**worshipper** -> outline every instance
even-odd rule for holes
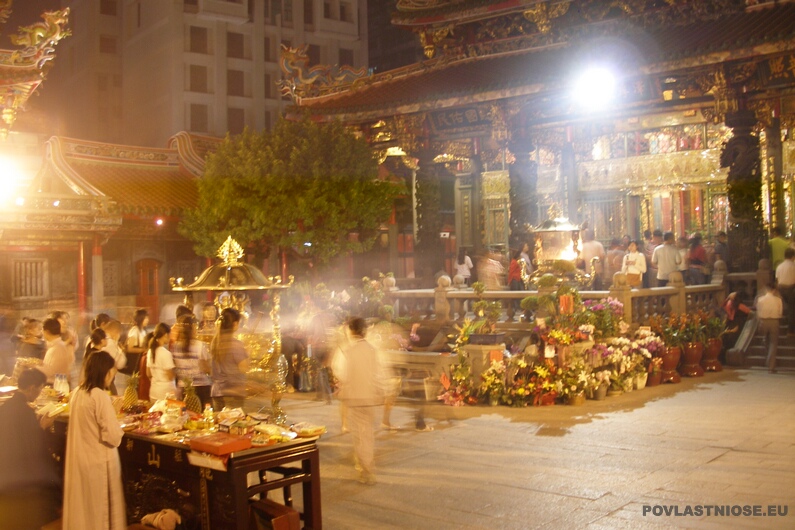
[[[55,464],[49,453],[43,429],[48,428],[55,420],[45,415],[39,420],[30,405],[37,397],[46,383],[46,376],[40,370],[26,369],[18,377],[18,391],[0,407],[0,446],[3,452],[0,461],[0,528],[19,530],[38,530],[44,525],[57,518],[60,499],[60,486]]]
[[[783,263],[785,249],[790,246],[790,242],[785,237],[781,227],[776,226],[771,229],[771,239],[768,240],[768,244],[770,248],[771,256],[771,263],[774,271],[782,261]]]
[[[613,238],[610,243],[609,249],[606,253],[605,280],[609,287],[612,283],[614,274],[621,271],[623,266],[623,259],[626,253],[626,249],[622,249],[621,242],[618,238]]]
[[[789,247],[785,250],[784,259],[775,270],[775,278],[778,285],[779,292],[786,306],[787,312],[786,318],[788,330],[788,335],[795,336],[795,249]]]
[[[676,272],[681,261],[681,257],[675,245],[675,238],[672,232],[665,232],[663,239],[663,243],[654,249],[652,256],[652,263],[656,270],[657,285],[664,288],[668,283],[671,272]]]
[[[182,314],[172,329],[172,346],[171,350],[175,367],[176,383],[181,393],[186,381],[191,382],[200,401],[203,409],[207,403],[211,403],[211,388],[212,382],[209,376],[211,369],[211,358],[205,344],[195,338],[197,331],[197,323],[192,314]]]
[[[94,529],[123,530],[127,528],[125,504],[118,450],[123,434],[110,397],[106,391],[116,374],[114,359],[107,352],[97,351],[85,358],[81,384],[72,395],[70,402],[70,412],[65,459],[65,478],[62,525],[63,530],[83,530]]]
[[[638,250],[639,244],[637,241],[630,241],[627,254],[623,258],[621,271],[626,275],[628,285],[633,288],[639,288],[642,284],[642,277],[647,272],[645,255]]]
[[[756,309],[759,323],[758,328],[759,334],[763,336],[766,349],[766,365],[770,373],[777,373],[776,362],[779,334],[779,330],[783,313],[783,304],[778,292],[776,283],[774,281],[767,289],[766,293],[758,298],[756,302]]]
[[[149,348],[146,357],[146,370],[151,382],[149,392],[149,400],[154,401],[164,399],[170,394],[174,397],[176,396],[175,371],[175,366],[172,354],[167,348],[170,338],[170,327],[166,324],[161,322],[156,326],[149,344]]]
[[[632,240],[630,236],[626,234],[622,236],[621,243],[621,248],[624,252],[628,251],[629,245]]]
[[[530,275],[534,270],[532,263],[531,252],[531,248],[528,242],[523,243],[520,255],[520,259],[523,261],[525,269],[525,274]]]
[[[647,267],[647,272],[644,276],[643,287],[654,287],[658,286],[657,277],[657,265],[652,260],[654,250],[663,243],[663,234],[660,229],[656,229],[652,232],[648,230],[644,231],[645,244],[643,250],[645,256]]]
[[[316,391],[316,400],[331,404],[333,391],[331,384],[333,376],[332,359],[335,352],[333,340],[338,323],[336,318],[330,310],[328,301],[322,297],[316,297],[312,299],[313,306],[318,310],[311,318],[306,331],[307,349],[307,356],[314,359],[316,370],[314,383]]]
[[[725,328],[722,335],[723,349],[720,355],[724,355],[729,349],[733,348],[740,333],[751,311],[751,309],[740,301],[737,292],[731,292],[721,306],[721,308],[726,315]]]
[[[127,368],[125,372],[129,375],[138,369],[140,364],[139,360],[146,352],[149,344],[146,342],[147,332],[146,328],[149,322],[148,310],[144,309],[137,309],[133,317],[134,325],[128,330],[125,350],[127,357]],[[145,375],[142,371],[141,375]]]
[[[43,359],[47,349],[43,336],[42,322],[39,319],[28,318],[22,329],[22,334],[17,346],[16,357],[23,357]]]
[[[593,290],[601,290],[605,268],[604,266],[606,254],[602,243],[594,239],[594,233],[592,229],[586,229],[583,233],[583,238],[581,256],[585,272],[594,275]],[[594,262],[592,268],[592,260],[598,257],[598,262]]]
[[[62,338],[62,331],[61,324],[56,318],[46,318],[42,325],[44,338],[47,346],[47,350],[41,365],[37,367],[47,376],[47,382],[52,385],[55,380],[55,376],[61,374],[68,376],[70,374],[72,365],[74,361],[74,350],[67,347]]]
[[[75,330],[69,326],[70,316],[68,312],[64,311],[54,311],[50,313],[49,318],[54,318],[60,323],[61,337],[68,350],[70,350],[72,358],[74,359],[77,346],[79,343],[77,334]]]
[[[712,257],[712,264],[719,260],[722,261],[728,265],[729,255],[728,240],[726,232],[722,231],[719,231],[716,236],[716,241],[713,248]]]
[[[345,360],[340,366],[339,378],[340,382],[339,398],[346,404],[348,420],[352,432],[355,466],[359,474],[359,482],[370,485],[375,484],[374,449],[374,427],[376,407],[384,403],[384,391],[381,379],[382,369],[379,356],[375,348],[365,340],[366,321],[359,317],[351,317],[347,323],[346,332],[351,342],[341,350]]]
[[[235,332],[239,329],[241,315],[235,308],[223,308],[220,317],[220,325],[210,345],[211,361],[211,375],[212,383],[211,394],[214,411],[220,411],[226,408],[242,408],[245,400],[246,392],[246,375],[249,365],[248,355],[242,342],[234,337]]]
[[[467,254],[464,248],[460,248],[458,254],[456,262],[454,265],[455,271],[455,275],[459,275],[464,279],[464,283],[468,286],[471,285],[471,272],[474,267],[471,259]]]
[[[105,325],[112,319],[108,314],[104,313],[99,313],[95,317],[89,324],[89,337],[86,337],[86,348],[90,344],[91,340],[90,334],[96,329],[100,328],[104,329]]]
[[[688,272],[691,285],[702,285],[706,283],[707,275],[707,254],[705,249],[702,244],[702,237],[699,233],[695,233],[690,241],[690,247],[687,254],[687,260]]]
[[[517,250],[513,254],[508,269],[507,280],[510,291],[521,291],[525,289],[521,273],[522,270],[520,262],[521,258],[520,256],[521,252]],[[516,300],[511,298],[508,302],[508,307],[512,310],[516,308]]]

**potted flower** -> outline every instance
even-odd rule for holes
[[[649,326],[654,333],[661,337],[666,347],[664,352],[660,355],[662,359],[661,374],[661,383],[679,383],[682,379],[676,369],[681,358],[684,333],[684,323],[681,315],[672,314],[666,317],[658,315],[654,316],[649,319]]]
[[[506,364],[502,361],[492,360],[490,367],[481,375],[481,384],[479,388],[480,395],[488,401],[491,406],[498,405],[505,391]]]
[[[646,386],[655,386],[659,385],[661,381],[662,371],[662,357],[653,357],[650,361],[648,371],[649,369]]]
[[[472,308],[475,315],[479,320],[479,328],[469,336],[469,343],[479,345],[490,345],[503,343],[505,339],[505,333],[498,333],[496,329],[496,325],[502,314],[502,303],[498,301],[483,300],[482,296],[485,291],[485,284],[482,282],[474,282],[473,289],[479,299],[474,303]]]
[[[584,404],[585,398],[585,392],[589,385],[590,370],[582,359],[578,358],[564,367],[558,374],[558,379],[556,383],[556,392],[563,397],[568,405],[579,405]]]
[[[722,366],[718,359],[723,347],[723,343],[721,339],[725,326],[723,320],[715,316],[705,318],[706,347],[700,364],[705,371],[722,371]]]
[[[704,349],[704,342],[706,338],[706,328],[702,312],[701,313],[685,314],[680,315],[680,319],[684,324],[682,328],[683,332],[683,354],[682,363],[679,369],[680,375],[691,377],[698,377],[704,375],[704,371],[700,364]]]
[[[610,385],[611,370],[599,370],[591,373],[588,381],[592,391],[592,398],[596,400],[604,400]]]

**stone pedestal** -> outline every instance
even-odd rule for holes
[[[478,345],[468,344],[463,347],[469,358],[472,369],[472,374],[474,382],[477,386],[480,382],[479,376],[489,367],[491,362],[489,357],[492,351],[497,351],[504,352],[505,348],[505,343],[500,344],[488,345]]]

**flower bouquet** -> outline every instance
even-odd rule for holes
[[[497,405],[502,398],[505,390],[506,364],[502,361],[492,360],[490,367],[481,375],[481,384],[479,388],[480,396],[488,400],[491,405]]]

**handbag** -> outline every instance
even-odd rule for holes
[[[642,275],[638,273],[626,273],[627,283],[628,285],[633,287],[636,286],[640,285],[642,280]]]

